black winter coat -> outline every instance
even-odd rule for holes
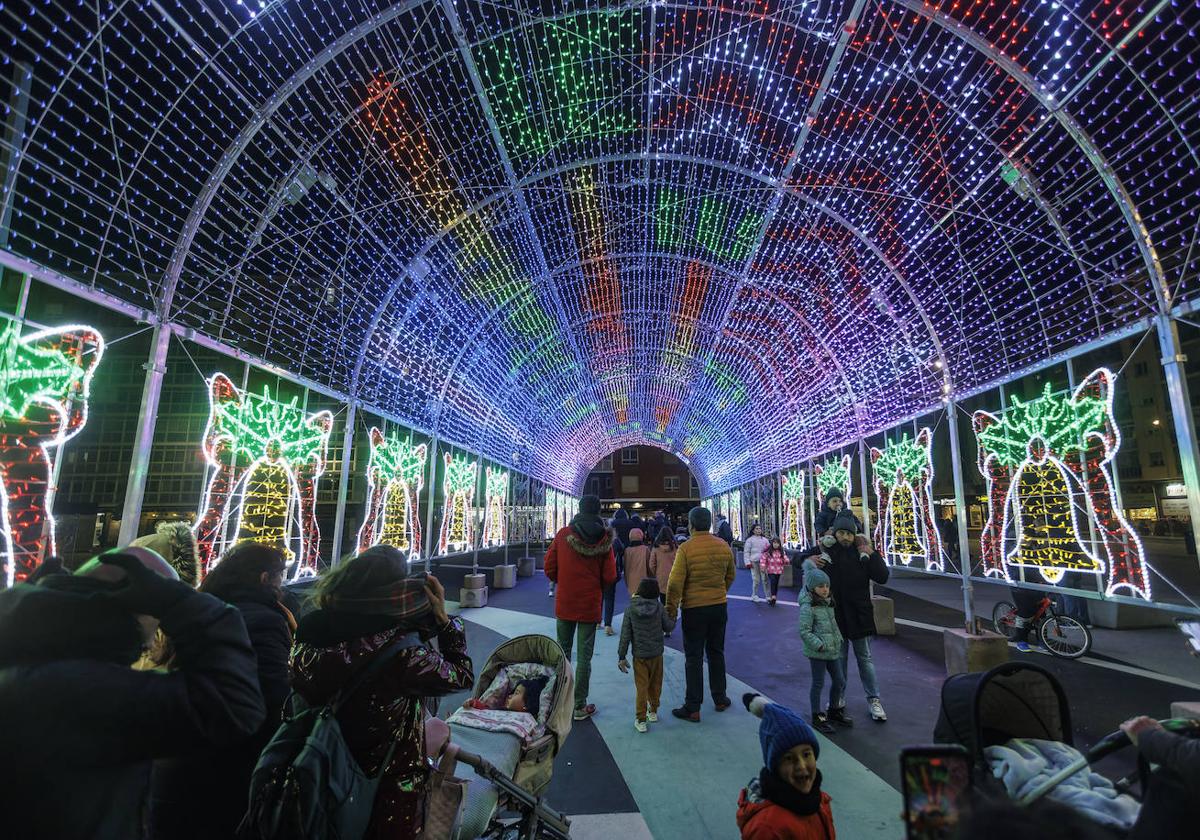
[[[1130,840],[1156,840],[1166,838],[1193,836],[1200,819],[1200,740],[1164,731],[1144,731],[1139,737],[1138,751],[1146,760],[1159,765],[1159,769],[1154,772],[1137,821],[1129,836]]]
[[[152,760],[247,737],[263,723],[264,711],[254,656],[240,612],[211,596],[187,589],[183,596],[160,617],[162,630],[172,638],[177,669],[169,673],[131,670],[139,650],[131,652],[110,633],[111,649],[106,652],[95,642],[109,622],[129,622],[137,638],[133,617],[112,607],[96,609],[106,596],[98,592],[62,591],[47,586],[52,577],[38,586],[19,585],[0,595],[0,777],[0,835],[23,840],[136,840],[143,837],[144,811]],[[67,655],[72,646],[87,655]],[[86,579],[59,576],[78,584]]]
[[[829,575],[838,626],[844,638],[851,641],[875,635],[876,631],[870,588],[870,581],[883,585],[889,578],[889,570],[878,550],[874,552],[867,561],[861,560],[857,546],[843,547],[839,542],[826,550],[819,545],[801,552],[793,561],[793,565],[808,567],[813,561],[802,562],[804,558],[810,558],[824,551],[833,560],[822,569]]]
[[[181,840],[232,837],[247,808],[250,777],[261,752],[282,721],[282,709],[290,691],[289,662],[292,644],[292,634],[286,618],[274,595],[265,589],[245,589],[229,593],[229,600],[242,615],[257,658],[257,673],[267,712],[266,720],[253,736],[223,749],[206,749],[187,756],[155,762],[153,774],[150,815],[151,837],[157,840]],[[197,801],[206,803],[204,808],[197,808]]]
[[[839,514],[844,513],[853,517],[856,521],[859,533],[862,533],[862,522],[845,506],[839,511],[835,511],[829,507],[827,503],[823,503],[821,508],[814,518],[814,530],[818,538],[831,528],[835,519]]]
[[[724,541],[729,545],[732,545],[734,538],[731,525],[728,520],[722,520],[716,532],[716,536]]]
[[[628,545],[630,541],[629,534],[634,526],[633,521],[624,510],[619,509],[614,515],[612,519],[611,526],[615,532],[622,546]]]

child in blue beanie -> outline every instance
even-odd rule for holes
[[[817,735],[804,719],[786,707],[768,701],[759,694],[743,694],[743,702],[749,711],[762,719],[759,730],[764,766],[758,775],[740,793],[737,818],[742,840],[836,840],[830,796],[821,789],[822,778],[816,764],[820,748]]]
[[[804,591],[799,600],[799,630],[804,646],[804,655],[809,659],[811,672],[810,699],[814,728],[826,734],[833,734],[835,730],[831,718],[844,726],[852,726],[852,721],[844,709],[845,686],[846,680],[841,659],[843,637],[838,627],[828,574],[820,568],[806,567],[803,581]],[[821,701],[825,672],[831,675],[830,712],[826,715]],[[842,705],[837,709],[831,705],[839,699]]]

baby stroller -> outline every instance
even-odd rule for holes
[[[499,816],[504,809],[518,813],[515,827],[518,837],[567,837],[570,821],[542,803],[540,797],[551,781],[554,761],[572,726],[574,680],[571,665],[557,642],[543,635],[524,635],[503,643],[490,656],[475,680],[474,698],[481,698],[500,690],[505,681],[545,675],[549,679],[542,695],[535,738],[527,742],[511,732],[486,730],[456,723],[452,714],[448,718],[450,742],[457,748],[457,760],[473,767],[476,775],[468,780],[458,835],[459,840],[513,836],[514,825]]]
[[[1036,665],[1012,661],[987,671],[952,675],[943,684],[939,717],[934,730],[935,742],[959,744],[965,749],[975,769],[975,794],[985,799],[1010,796],[1004,784],[994,778],[984,752],[988,747],[1001,746],[1016,738],[1052,741],[1068,746],[1074,746],[1069,703],[1060,683],[1050,672]],[[1035,783],[1023,788],[1021,795],[1013,799],[1021,806],[1031,805],[1082,770],[1130,744],[1128,737],[1118,730],[1101,739],[1081,757],[1060,767]],[[1149,767],[1139,761],[1140,794],[1134,794],[1132,777],[1127,777],[1115,783],[1116,791],[1140,797],[1144,796]],[[1200,731],[1200,721],[1168,720],[1160,722],[1165,728],[1195,737]],[[1095,820],[1095,814],[1084,810],[1086,816]]]

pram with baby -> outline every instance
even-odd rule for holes
[[[497,838],[567,837],[570,821],[540,800],[552,777],[553,762],[572,728],[574,682],[572,666],[557,642],[543,635],[527,635],[513,638],[496,648],[478,673],[473,696],[485,707],[506,696],[519,681],[544,678],[537,716],[521,713],[465,709],[446,710],[445,726],[427,726],[427,733],[445,733],[432,738],[447,737],[453,748],[448,753],[443,743],[426,744],[432,754],[470,765],[476,773],[467,780],[456,840],[473,840],[480,837]]]
[[[954,674],[943,683],[940,713],[933,733],[936,742],[962,745],[975,769],[975,795],[984,799],[1007,797],[1024,807],[1046,798],[1054,800],[1119,834],[1125,834],[1136,819],[1140,800],[1145,794],[1149,768],[1141,761],[1137,770],[1114,783],[1088,768],[1093,764],[1130,745],[1129,739],[1120,729],[1100,739],[1085,754],[1074,749],[1070,709],[1065,692],[1053,674],[1038,665],[1012,661],[985,672]],[[1168,730],[1195,737],[1200,736],[1200,721],[1166,720],[1160,722]]]

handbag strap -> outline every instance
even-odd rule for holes
[[[327,704],[331,714],[336,716],[345,702],[360,688],[382,669],[387,663],[403,650],[422,645],[418,633],[408,633],[395,639],[386,647],[376,654],[368,665],[364,667],[345,685],[339,690]]]
[[[453,777],[456,769],[459,751],[459,747],[455,744],[448,741],[438,762],[437,769],[437,773],[446,778]]]

